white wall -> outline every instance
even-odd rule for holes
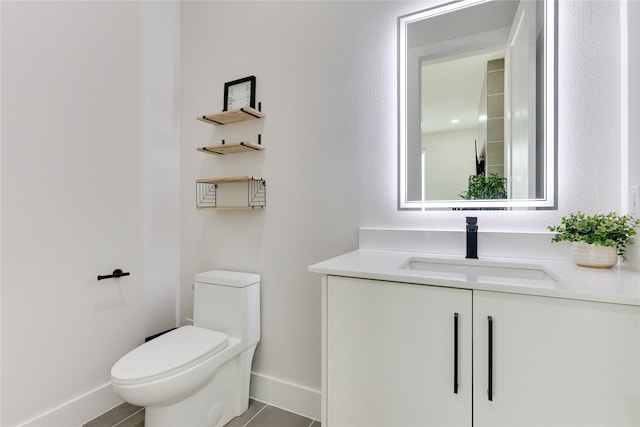
[[[628,70],[627,74],[629,91],[628,93],[629,111],[628,115],[629,137],[629,141],[640,141],[640,121],[636,119],[640,116],[640,82],[637,75],[640,68],[640,2],[634,1],[627,2],[628,12],[628,22],[627,27],[629,32],[628,37]],[[629,179],[631,185],[640,185],[640,143],[630,144],[630,152],[628,157]]]
[[[33,420],[35,425],[67,426],[84,422],[117,401],[109,383],[111,364],[150,334],[175,325],[176,289],[179,273],[179,186],[178,67],[179,7],[177,3],[75,2],[1,2],[2,10],[2,259],[2,335],[2,426],[10,426]],[[97,282],[96,275],[109,273],[118,266],[131,272],[127,278]]]
[[[1,298],[2,282],[1,266],[2,252],[2,244],[1,246],[2,238],[2,199],[1,195],[2,181],[2,159],[1,155],[2,149],[1,139],[2,119],[2,67],[2,57],[1,53],[2,41],[2,33],[1,29],[2,17],[2,7],[0,4],[0,296]],[[0,300],[0,423],[2,419],[2,387],[1,383],[2,373],[2,341],[1,337],[2,325],[2,305]]]
[[[475,147],[473,142],[478,140],[478,132],[477,128],[453,131],[422,134],[422,145],[425,157],[425,200],[460,200],[460,193],[467,190],[469,177],[476,174]],[[482,149],[482,141],[478,141],[478,157]]]
[[[396,216],[396,140],[395,136],[396,16],[420,6],[382,2],[182,2],[182,10],[182,220],[182,317],[190,317],[193,273],[207,269],[222,268],[259,272],[262,277],[262,338],[254,362],[255,372],[319,390],[320,378],[320,278],[307,272],[308,264],[356,248],[358,226],[366,224],[367,215]],[[240,174],[263,175],[267,182],[267,209],[263,212],[195,211],[193,183],[198,178]],[[257,76],[257,96],[267,117],[260,123],[249,123],[226,128],[215,128],[194,120],[196,116],[221,110],[224,82],[253,74]],[[196,152],[196,146],[234,139],[229,135],[255,139],[256,132],[261,130],[266,151],[217,158]],[[233,17],[241,17],[243,30],[238,30]]]
[[[627,38],[627,51],[628,57],[627,70],[622,71],[627,84],[622,87],[622,96],[628,104],[627,121],[628,143],[628,155],[623,154],[623,169],[626,165],[628,172],[628,185],[640,187],[640,121],[636,118],[640,117],[640,83],[637,77],[640,66],[640,1],[628,1],[622,17],[627,19],[627,26],[623,29],[628,31]],[[637,244],[631,247],[629,252],[634,256],[636,269],[640,271],[640,237]]]
[[[262,338],[254,364],[254,371],[315,389],[320,388],[320,279],[306,271],[307,265],[356,248],[358,227],[462,229],[465,212],[397,212],[396,47],[397,16],[428,7],[428,2],[182,2],[182,83],[182,261],[182,317],[190,317],[192,274],[212,267],[254,271],[263,275]],[[621,209],[620,160],[620,87],[619,14],[617,2],[576,1],[559,4],[558,128],[559,190],[558,210],[514,212],[496,211],[477,212],[481,230],[542,231],[571,211],[604,212]],[[194,210],[193,183],[199,177],[245,174],[263,175],[267,181],[267,209],[263,212],[207,212]],[[240,125],[227,129],[210,127],[195,120],[195,116],[221,110],[224,82],[253,74],[257,76],[258,97],[267,116],[261,124]],[[216,143],[230,134],[245,137],[261,131],[267,152],[215,158],[195,152],[195,146]]]

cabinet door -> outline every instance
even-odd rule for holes
[[[473,410],[474,426],[555,426],[640,426],[640,307],[488,292],[474,291],[474,397]],[[488,397],[489,379],[489,315],[492,320],[492,401]]]
[[[326,426],[333,427],[471,426],[472,379],[471,366],[471,336],[472,330],[471,291],[357,279],[330,277],[327,286],[327,331]],[[454,391],[455,361],[455,316],[456,312],[458,327],[458,388]]]

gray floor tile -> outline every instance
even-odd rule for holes
[[[225,423],[225,427],[243,427],[266,405],[263,403],[249,398],[249,405],[247,411],[243,414],[233,419],[226,424]]]
[[[92,420],[82,427],[111,427],[115,425],[119,422],[129,417],[142,409],[138,407],[125,402],[124,402],[102,415]]]
[[[144,427],[145,415],[144,409],[141,409],[140,411],[119,423],[113,426],[116,427]]]
[[[309,427],[313,420],[272,406],[267,406],[249,423],[248,427]]]
[[[294,414],[252,399],[250,399],[247,411],[243,414],[231,420],[224,427],[321,427],[321,423],[300,415]],[[82,427],[144,427],[144,420],[145,414],[144,409],[126,403],[124,403],[100,416],[86,424]]]

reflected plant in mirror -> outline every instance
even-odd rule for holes
[[[399,32],[399,209],[467,209],[492,207],[533,209],[538,208],[555,208],[555,136],[556,132],[555,65],[555,0],[460,0],[398,18]],[[504,191],[471,193],[487,182],[502,184]]]
[[[460,197],[467,200],[503,199],[507,199],[507,189],[506,191],[507,182],[506,178],[502,177],[495,173],[493,173],[488,176],[482,174],[470,176],[468,182],[468,189],[460,194]]]

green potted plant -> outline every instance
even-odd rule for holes
[[[633,244],[633,236],[637,234],[636,228],[640,225],[640,219],[627,215],[621,216],[614,212],[605,215],[599,214],[588,216],[579,211],[562,218],[560,226],[548,226],[549,230],[556,233],[551,242],[558,242],[565,241],[572,242],[572,257],[577,264],[582,266],[602,268],[609,268],[616,264],[619,255],[624,262],[628,260],[625,253],[627,245]]]
[[[486,176],[482,174],[478,175],[471,175],[468,180],[468,190],[459,194],[463,199],[472,200],[499,199],[507,199],[506,183],[507,179],[502,177],[495,173],[493,173]]]

